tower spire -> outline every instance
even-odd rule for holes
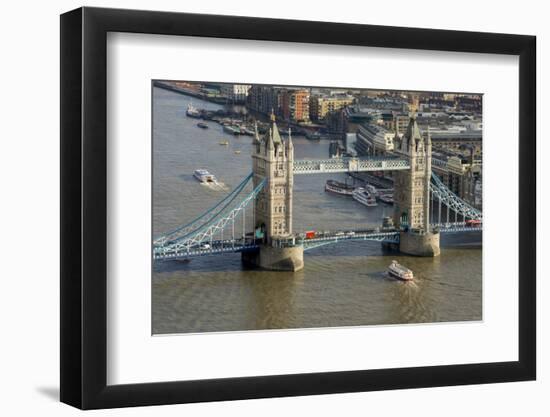
[[[254,120],[254,141],[256,142],[260,142],[260,140],[259,136],[257,120]]]
[[[288,125],[288,132],[287,149],[287,153],[289,158],[293,158],[293,147],[291,131],[290,122]]]
[[[273,127],[270,127],[268,133],[266,140],[267,138],[267,150],[272,150],[274,149],[273,132]]]
[[[427,129],[427,136],[426,145],[430,145],[431,147],[431,139],[430,126],[428,122]]]

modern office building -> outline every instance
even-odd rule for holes
[[[336,110],[338,110],[346,106],[351,105],[354,101],[354,97],[344,94],[341,94],[332,96],[315,95],[311,95],[309,103],[310,118],[314,121],[320,121],[324,120],[327,114]]]

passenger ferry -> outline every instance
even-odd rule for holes
[[[325,191],[337,194],[343,195],[352,196],[354,189],[354,187],[334,180],[327,180],[325,186]]]
[[[201,118],[201,114],[199,110],[192,105],[192,103],[189,103],[187,109],[186,114],[188,117],[197,118]]]
[[[392,276],[398,279],[405,281],[409,281],[414,279],[414,277],[413,272],[409,269],[398,263],[397,261],[393,260],[389,267],[388,268],[388,273]]]
[[[368,207],[372,207],[377,206],[376,198],[368,191],[364,188],[361,187],[356,189],[352,192],[352,197],[357,201],[362,204]]]
[[[194,177],[202,183],[212,183],[217,182],[215,176],[208,171],[204,169],[198,169],[194,171]]]

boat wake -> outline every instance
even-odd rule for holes
[[[411,281],[402,281],[397,289],[398,289],[397,299],[399,303],[399,314],[402,322],[406,323],[419,322],[434,322],[438,321],[437,315],[431,306],[431,303],[426,298],[418,283]]]
[[[225,183],[221,182],[203,182],[205,183],[201,183],[201,185],[213,190],[220,191],[227,191],[228,189],[227,185]]]

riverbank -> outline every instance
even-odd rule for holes
[[[197,98],[203,100],[211,102],[217,104],[226,105],[231,103],[227,97],[215,97],[209,96],[203,93],[189,89],[178,87],[165,81],[156,80],[152,82],[154,86],[160,88],[181,94]]]

